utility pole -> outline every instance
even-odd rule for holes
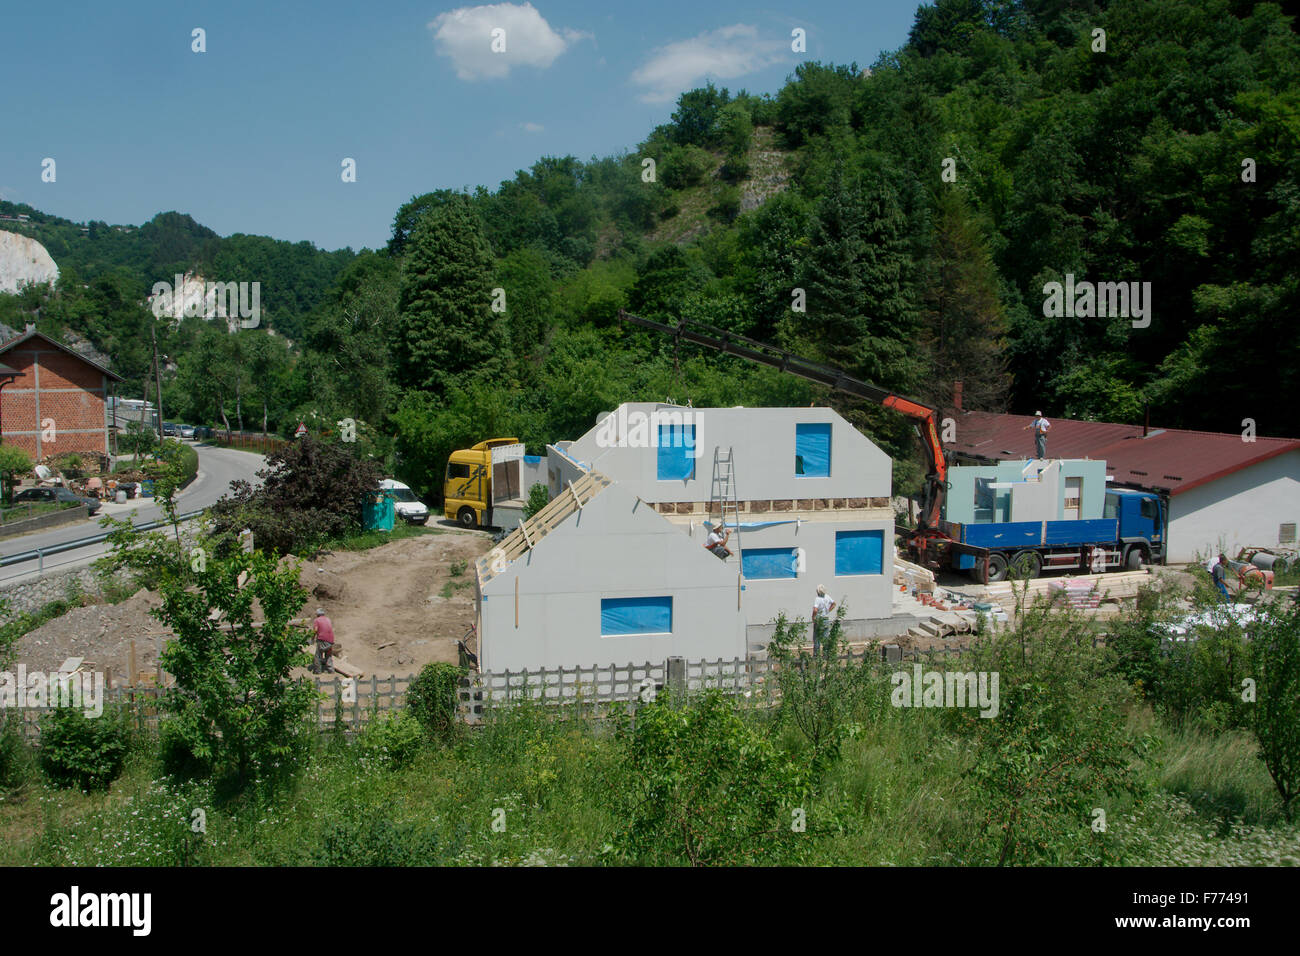
[[[156,333],[156,319],[151,324],[151,336],[152,340],[154,372],[157,398],[158,432],[160,452],[163,446],[163,408],[161,394],[161,384]]]

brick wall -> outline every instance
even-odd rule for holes
[[[4,353],[0,359],[21,374],[0,392],[0,425],[4,442],[24,449],[36,459],[71,452],[109,453],[106,423],[107,377],[96,368],[38,339],[33,339]],[[53,441],[43,438],[42,420],[53,420]]]

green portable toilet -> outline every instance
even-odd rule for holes
[[[367,531],[373,530],[392,531],[394,526],[395,510],[393,496],[388,492],[380,492],[367,497],[362,509],[363,529]]]

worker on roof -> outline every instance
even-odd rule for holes
[[[1049,422],[1043,416],[1042,410],[1040,410],[1035,412],[1035,420],[1029,425],[1025,426],[1026,429],[1032,428],[1035,442],[1036,457],[1040,459],[1046,459],[1046,435],[1051,426]]]

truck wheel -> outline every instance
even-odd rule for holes
[[[1130,571],[1139,571],[1147,563],[1145,550],[1139,546],[1135,546],[1129,550],[1125,560],[1125,568]]]
[[[1007,575],[1008,565],[1006,555],[999,553],[994,553],[989,556],[988,563],[988,582],[995,582],[1005,580]]]
[[[1035,579],[1040,575],[1043,562],[1042,557],[1038,552],[1026,550],[1018,553],[1014,556],[1010,564],[1010,571],[1018,576],[1027,574],[1030,579]]]
[[[469,529],[474,529],[477,525],[477,518],[473,509],[467,506],[460,509],[457,516],[458,523],[463,527]]]

